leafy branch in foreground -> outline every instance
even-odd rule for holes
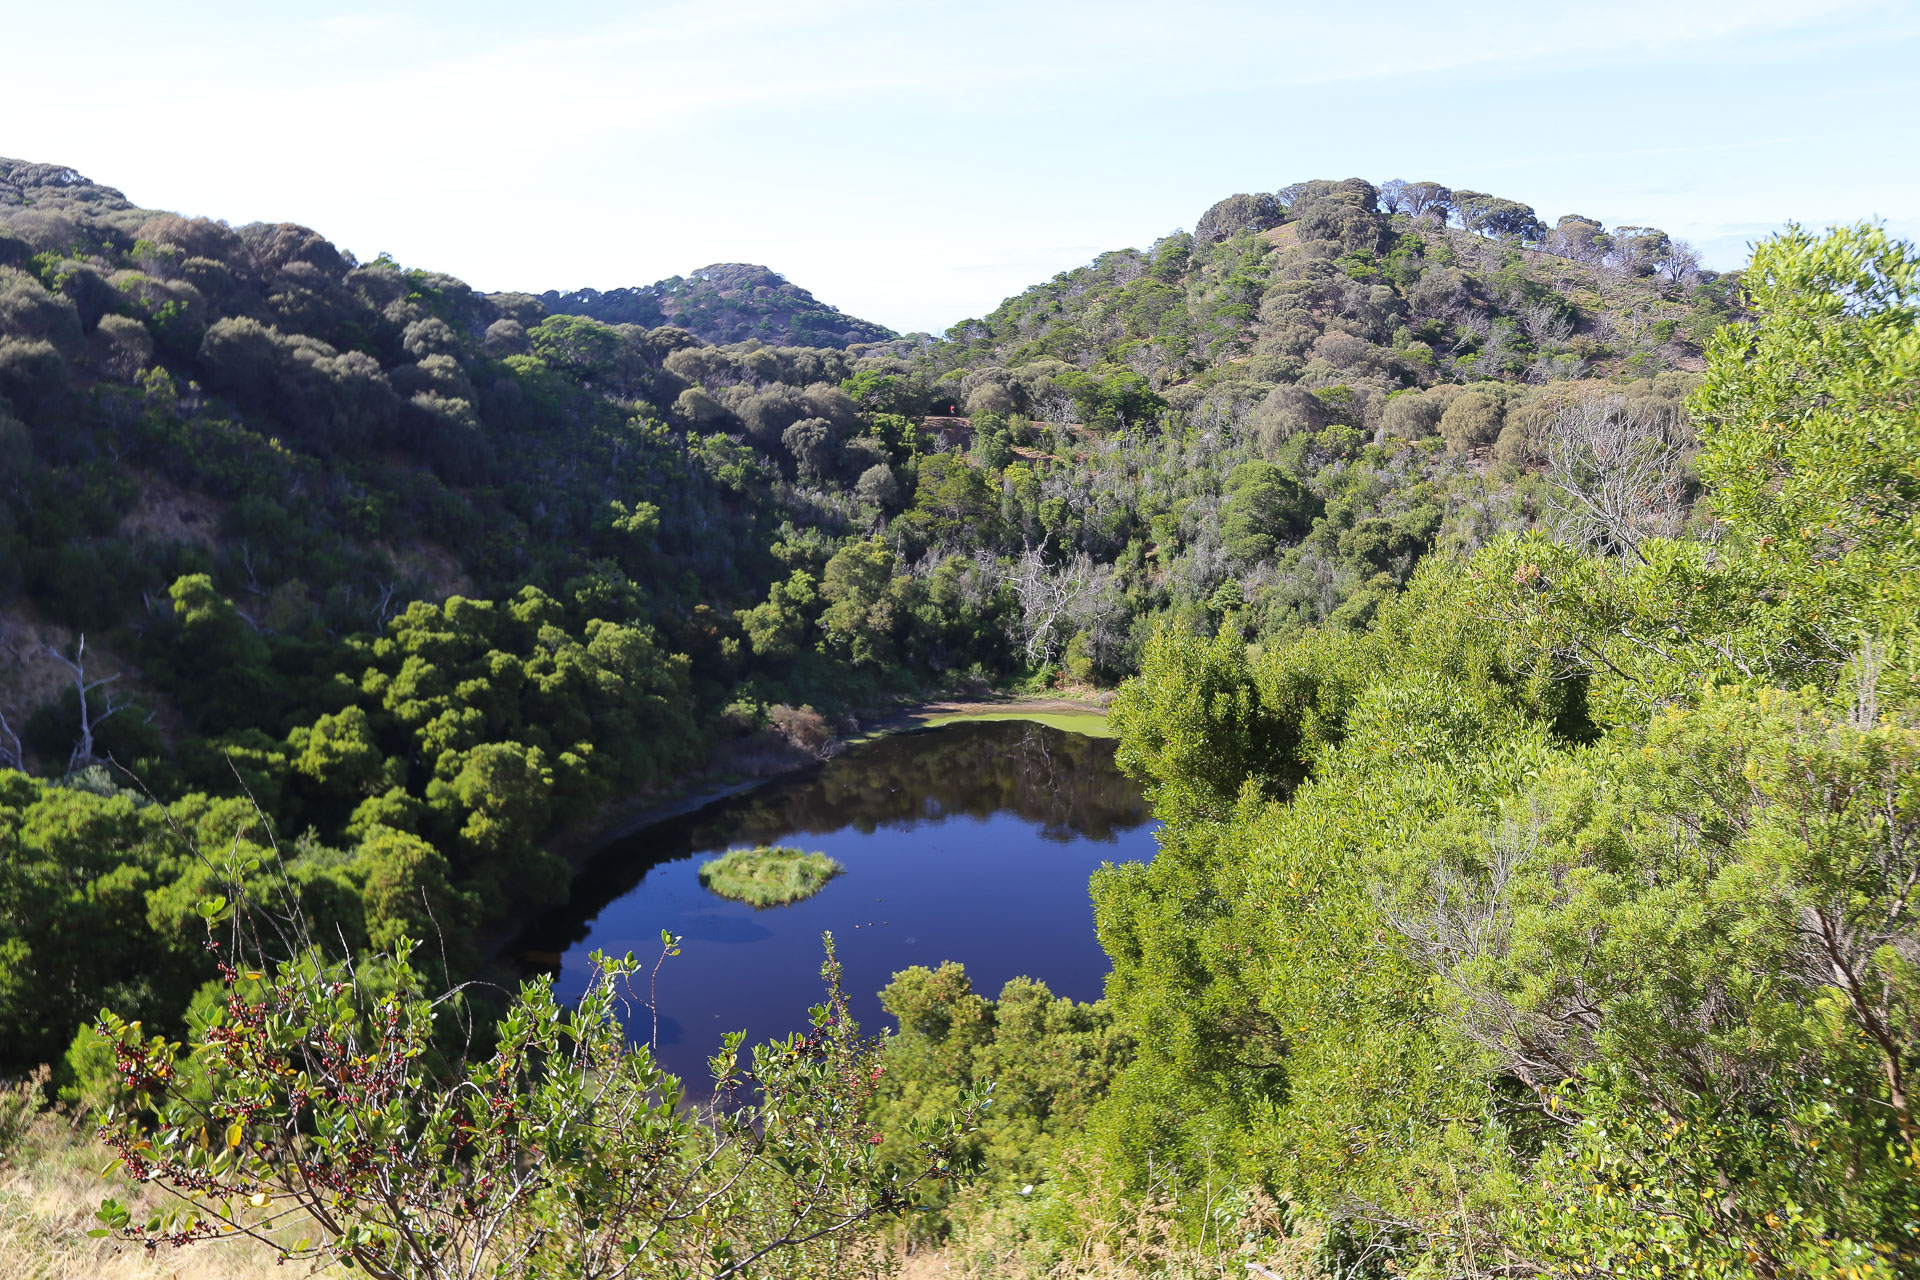
[[[880,1166],[880,1135],[864,1117],[881,1075],[878,1041],[860,1037],[841,990],[831,934],[825,936],[827,1000],[812,1009],[810,1031],[752,1049],[750,1070],[737,1066],[742,1033],[731,1033],[715,1059],[712,1100],[691,1106],[678,1079],[661,1069],[646,1046],[630,1047],[621,1019],[638,961],[595,953],[593,979],[575,1008],[562,1007],[545,978],[525,984],[496,1028],[486,1056],[446,1048],[463,992],[425,996],[404,944],[391,956],[333,961],[309,946],[278,965],[267,962],[248,907],[214,897],[202,905],[225,990],[224,1003],[185,1048],[105,1012],[95,1028],[112,1047],[125,1098],[104,1116],[100,1134],[134,1178],[159,1184],[180,1203],[140,1223],[112,1200],[102,1206],[103,1229],[152,1246],[245,1236],[321,1266],[335,1261],[392,1280],[499,1275],[726,1279],[778,1254],[783,1276],[851,1275],[878,1250],[865,1225],[908,1208],[919,1185],[953,1177],[985,1095],[967,1097],[958,1115],[915,1125],[913,1169]]]

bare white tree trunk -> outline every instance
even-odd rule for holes
[[[1036,407],[1042,415],[1042,421],[1061,424],[1071,424],[1075,403],[1072,397],[1064,392],[1056,391],[1044,397]]]
[[[0,713],[0,768],[24,770],[23,750],[20,738],[11,728],[6,719],[4,713]]]
[[[1522,314],[1523,325],[1530,336],[1537,341],[1557,344],[1565,341],[1572,334],[1573,322],[1561,314],[1557,308],[1545,302],[1527,304]]]
[[[6,720],[4,713],[0,713],[0,767],[24,770],[24,755],[21,741]],[[19,656],[7,642],[9,628],[0,623],[0,649],[19,662]]]
[[[99,725],[127,704],[114,702],[110,694],[104,700],[104,709],[96,715],[89,703],[89,695],[119,679],[119,674],[89,681],[84,666],[85,638],[83,633],[79,638],[73,658],[69,658],[51,645],[44,645],[43,650],[70,670],[79,703],[79,738],[69,760],[69,772],[94,763],[97,758],[94,752],[94,734]]]

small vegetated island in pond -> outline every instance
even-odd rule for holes
[[[760,908],[791,904],[812,896],[830,880],[844,872],[844,866],[825,854],[781,846],[735,849],[699,867],[700,882],[715,894]]]

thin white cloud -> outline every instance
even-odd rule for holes
[[[214,4],[156,25],[127,0],[102,0],[98,23],[142,34],[90,44],[84,96],[60,60],[21,59],[0,84],[0,151],[69,163],[147,203],[228,217],[301,219],[367,254],[384,248],[491,288],[638,283],[716,260],[762,260],[832,302],[899,328],[939,328],[1110,247],[1145,244],[1226,194],[1313,176],[1423,177],[1502,190],[1552,216],[1574,208],[1614,222],[1652,222],[1716,245],[1778,218],[1920,213],[1912,98],[1920,9],[1865,0],[1729,4],[1650,0],[1582,6],[1384,4],[1357,11],[1318,4],[979,3],[963,10],[870,3],[583,4],[554,9],[406,4],[320,10]],[[11,32],[28,48],[62,38],[62,18],[50,7],[16,21]],[[164,111],[167,147],[143,122]]]

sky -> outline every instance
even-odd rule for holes
[[[1876,216],[1905,236],[1920,236],[1920,5],[1861,0],[1636,0],[1566,4],[1047,3],[747,2],[170,3],[94,0],[81,11],[36,0],[0,0],[0,27],[16,50],[0,80],[0,155],[68,165],[148,206],[228,219],[303,222],[358,254],[451,273],[484,290],[606,289],[649,282],[718,261],[762,262],[834,306],[901,331],[941,331],[1058,272],[1192,224],[1218,198],[1315,177],[1430,180],[1528,202],[1549,222],[1575,211],[1614,225],[1654,225],[1693,243],[1716,270],[1740,267],[1752,242],[1792,219],[1815,226]]]

